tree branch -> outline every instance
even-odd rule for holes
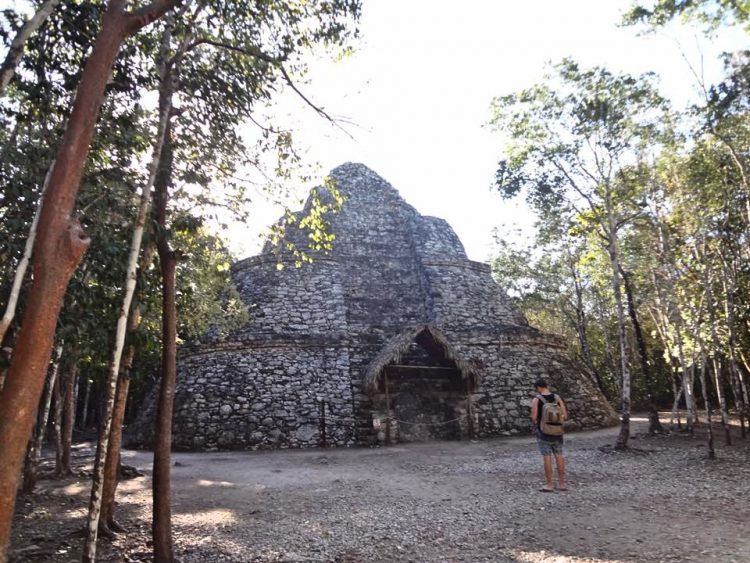
[[[299,97],[307,105],[311,108],[319,115],[343,132],[349,137],[354,137],[347,131],[329,114],[321,107],[312,102],[296,85],[286,69],[283,65],[285,58],[274,57],[265,53],[261,50],[252,46],[238,46],[206,38],[201,38],[192,42],[185,50],[186,53],[201,45],[208,45],[240,53],[261,60],[278,69],[287,84]]]
[[[129,35],[135,33],[152,22],[160,18],[179,3],[179,0],[153,0],[151,3],[135,11],[126,13],[127,21],[126,29]]]

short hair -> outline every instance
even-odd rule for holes
[[[537,388],[544,388],[548,387],[547,381],[542,378],[540,378],[535,381],[534,386]]]

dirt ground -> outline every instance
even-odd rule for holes
[[[485,562],[750,562],[750,438],[727,448],[717,435],[717,461],[706,461],[703,440],[678,434],[650,438],[640,435],[632,444],[648,453],[624,454],[598,449],[613,442],[618,429],[575,433],[565,437],[570,492],[538,493],[542,481],[541,458],[531,437],[468,442],[442,442],[370,449],[175,454],[173,473],[173,519],[176,550],[182,562],[436,562],[440,561]],[[35,494],[19,501],[12,554],[12,561],[80,561],[81,536],[89,490],[90,444],[79,444],[76,451],[79,475],[62,480],[44,479]],[[148,561],[150,554],[150,453],[126,451],[123,462],[137,467],[146,474],[121,483],[118,512],[129,533],[101,542],[100,554],[105,561]],[[634,422],[635,434],[645,431],[643,419]]]

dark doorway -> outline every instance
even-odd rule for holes
[[[403,342],[399,351],[391,361],[381,368],[376,403],[385,416],[385,433],[387,442],[411,442],[435,440],[457,440],[471,437],[471,379],[463,376],[460,368],[450,355],[444,344],[428,328],[413,336],[410,342]]]

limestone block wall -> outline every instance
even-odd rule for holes
[[[233,269],[234,282],[244,302],[250,306],[251,319],[249,323],[229,337],[233,340],[253,339],[259,334],[307,335],[314,334],[341,334],[347,330],[347,314],[344,298],[344,288],[342,284],[338,262],[324,257],[297,269],[293,263],[286,262],[283,269],[278,268],[279,261],[274,256],[263,255],[240,261]]]
[[[526,321],[520,312],[505,294],[501,292],[492,278],[487,265],[466,260],[458,263],[430,262],[424,264],[431,291],[435,322],[439,325],[449,325],[454,329],[469,329],[481,326],[489,330],[498,330],[507,325],[526,325]]]
[[[469,260],[460,241],[451,227],[444,220],[431,217],[419,217],[415,222],[415,254],[422,271],[429,300],[430,314],[437,324],[445,323],[453,326],[469,327],[478,326],[527,325],[525,318],[509,297],[494,281],[488,265]]]
[[[354,426],[349,368],[346,348],[314,345],[302,342],[281,345],[268,342],[245,347],[208,350],[181,358],[178,377],[180,382],[175,400],[174,427],[174,448],[188,450],[257,449],[319,446],[321,442],[321,398],[326,402],[326,440],[329,445],[345,446],[354,444]]]
[[[418,251],[423,260],[430,262],[461,261],[466,260],[466,254],[462,243],[451,227],[444,219],[428,216],[417,216],[415,220],[413,235],[419,247]]]
[[[600,427],[617,424],[617,415],[595,387],[581,366],[570,358],[564,345],[552,337],[528,329],[512,331],[506,337],[489,339],[476,334],[469,338],[464,334],[457,348],[466,356],[481,364],[479,385],[473,397],[473,410],[479,437],[485,437],[526,433],[532,430],[529,422],[531,403],[535,395],[532,383],[540,377],[547,379],[553,391],[559,393],[568,406],[570,418],[565,427],[569,430]]]
[[[324,427],[328,445],[368,445],[377,441],[378,431],[372,424],[380,409],[363,384],[364,372],[390,339],[422,323],[436,326],[467,364],[475,365],[480,380],[473,396],[474,431],[482,438],[530,431],[528,419],[533,380],[544,375],[568,402],[574,427],[596,427],[614,422],[614,411],[556,339],[532,329],[518,308],[492,278],[489,266],[469,260],[457,235],[444,220],[420,215],[391,185],[363,165],[349,163],[331,172],[346,200],[340,214],[329,217],[336,238],[331,255],[312,252],[315,261],[296,269],[293,256],[285,246],[266,246],[261,255],[240,261],[231,269],[235,283],[252,316],[249,322],[220,343],[207,338],[201,346],[180,350],[174,421],[174,447],[195,450],[313,447],[322,443]],[[153,407],[145,407],[130,444],[149,445]],[[290,226],[286,239],[304,250],[308,241],[306,232]],[[440,417],[437,411],[428,405],[424,416]],[[321,404],[325,407],[325,425],[322,420]]]

